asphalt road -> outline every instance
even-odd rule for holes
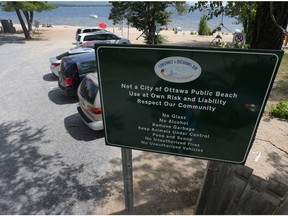
[[[38,214],[97,214],[97,207],[112,191],[114,186],[122,181],[121,162],[121,152],[119,148],[109,147],[104,144],[103,132],[96,132],[89,129],[81,120],[76,109],[77,98],[68,98],[61,94],[58,88],[57,79],[51,74],[49,66],[49,57],[54,56],[73,47],[68,40],[66,46],[55,48],[51,41],[36,41],[24,42],[19,40],[12,43],[0,43],[0,90],[1,94],[0,107],[0,200],[0,214],[27,214],[31,215]]]

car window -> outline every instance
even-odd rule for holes
[[[86,99],[86,101],[90,103],[90,104],[94,104],[95,99],[98,91],[98,87],[91,79],[87,78],[86,78],[81,82],[80,86],[80,90],[79,92],[82,97]]]
[[[57,56],[56,55],[56,59],[60,60],[64,57],[70,54],[68,53],[70,52],[66,52],[61,54]]]
[[[85,36],[83,40],[84,41],[88,41],[95,40],[95,36],[93,35],[87,35],[89,36]]]
[[[93,35],[87,35],[89,36],[85,36],[83,37],[83,41],[89,41],[93,40]]]
[[[61,67],[60,71],[63,76],[67,76],[67,68],[68,66],[66,61],[62,61],[61,63]]]
[[[85,29],[84,28],[83,33],[86,33],[91,32],[91,29]]]
[[[118,40],[120,39],[116,36],[111,34],[108,34],[107,36],[106,34],[107,40]]]
[[[95,39],[93,40],[106,40],[106,39],[105,35],[101,34],[99,35],[95,35]]]
[[[81,31],[81,29],[77,29],[77,32],[75,33],[79,34]]]
[[[88,62],[82,62],[80,63],[81,69],[81,73],[84,74],[91,73],[96,71],[96,63],[95,61],[92,61]]]

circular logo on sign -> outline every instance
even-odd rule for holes
[[[185,57],[177,57],[172,56],[174,57],[169,57],[159,60],[155,65],[154,70],[157,75],[162,79],[170,82],[179,83],[184,83],[192,81],[196,79],[200,76],[201,72],[201,68],[199,64],[193,60]]]

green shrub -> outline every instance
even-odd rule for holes
[[[191,31],[190,34],[191,35],[197,35],[199,33],[195,31]]]
[[[203,15],[200,20],[200,22],[198,28],[198,34],[201,35],[210,35],[212,34],[210,29],[208,25],[207,18],[207,16],[205,15]]]
[[[154,45],[159,44],[159,45],[167,43],[169,41],[166,39],[167,38],[163,36],[159,34],[160,35],[155,35],[154,40],[154,44],[156,44]],[[152,41],[153,37],[151,35],[147,36],[147,35],[142,36],[144,37],[144,40],[146,44],[152,44],[153,40]]]
[[[283,119],[288,119],[288,101],[281,100],[283,101],[280,101],[277,105],[272,107],[270,111],[270,114],[275,117]]]
[[[156,44],[166,44],[168,41],[166,37],[161,35],[158,35],[158,40],[157,41],[158,43]]]

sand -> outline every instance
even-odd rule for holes
[[[156,156],[152,153],[144,153],[140,160],[134,161],[134,168],[138,168],[134,175],[135,207],[135,214],[140,213],[153,214],[157,213],[157,208],[165,207],[168,210],[163,214],[193,214],[198,194],[203,180],[203,176],[207,161],[194,159],[170,156]],[[254,174],[264,179],[275,178],[288,185],[288,123],[274,118],[270,118],[266,113],[262,119],[257,132],[256,138],[247,160],[246,165],[254,169]],[[41,52],[36,46],[43,41],[49,41],[49,49],[55,49],[55,53],[72,48],[75,43],[75,33],[78,26],[53,26],[52,28],[40,27],[38,32],[33,35],[34,40],[24,41],[35,47],[35,52]],[[165,36],[168,45],[193,46],[208,46],[215,36],[204,36],[192,35],[187,31],[179,32],[176,34],[171,30],[161,31],[161,35]],[[105,214],[116,213],[121,214],[123,209],[123,204],[119,199],[119,195],[116,191],[102,201],[102,207],[95,212],[95,214]],[[129,38],[132,44],[143,44],[143,37],[138,38],[142,33],[133,28],[126,28],[122,29],[114,28],[108,28],[108,30],[124,37]],[[0,43],[4,40],[13,40],[12,43],[23,40],[23,34],[0,34]],[[143,178],[153,179],[156,175],[155,185],[147,185],[143,184]],[[226,43],[232,42],[233,34],[221,35]],[[140,170],[144,166],[150,166],[152,171],[149,173]],[[181,191],[181,196],[171,199],[171,195],[175,194],[177,191]],[[151,202],[148,197],[154,197],[155,202]],[[14,25],[19,32],[21,29],[19,25]],[[180,174],[179,170],[183,171]],[[162,202],[156,202],[158,200]]]
[[[175,34],[171,28],[167,30],[160,31],[160,35],[164,37],[167,41],[166,43],[170,45],[188,45],[199,46],[203,44],[209,45],[213,40],[215,38],[216,34],[212,36],[207,36],[191,35],[191,32],[187,31],[182,31]],[[70,39],[74,40],[76,29],[80,26],[54,26],[51,28],[43,27],[39,27],[39,31],[40,35],[38,38],[47,39],[53,40],[56,35],[59,40],[66,39]],[[120,29],[117,27],[108,27],[107,30],[116,34],[120,36],[128,38],[132,44],[143,44],[145,39],[141,36],[141,32],[134,28],[127,28]],[[232,43],[233,35],[230,33],[221,34],[221,36],[224,42]],[[21,30],[20,25],[15,25],[17,30]],[[35,34],[34,37],[37,38],[37,34]]]

